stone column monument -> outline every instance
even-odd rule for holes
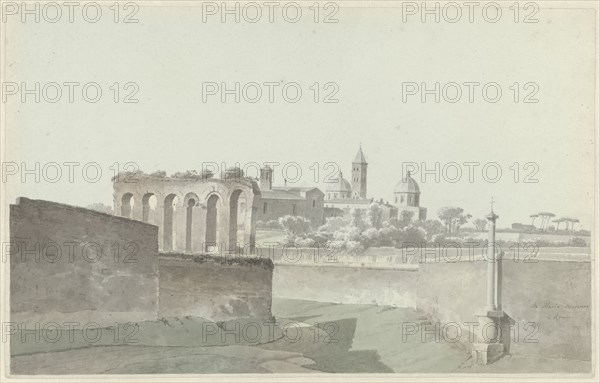
[[[508,353],[510,349],[510,327],[514,322],[506,315],[502,309],[501,294],[502,283],[501,278],[502,276],[501,271],[502,253],[498,254],[495,238],[496,220],[500,217],[494,213],[493,208],[494,201],[492,197],[491,204],[491,213],[485,217],[490,221],[488,238],[487,257],[483,258],[488,262],[487,267],[487,299],[486,306],[480,313],[476,314],[478,319],[477,336],[476,342],[472,346],[472,356],[475,363],[484,365],[492,363]]]

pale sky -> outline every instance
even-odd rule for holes
[[[475,23],[420,22],[416,17],[403,22],[400,8],[341,8],[337,14],[338,23],[315,23],[309,13],[297,23],[260,21],[256,23],[220,23],[217,17],[203,24],[201,7],[140,7],[137,24],[114,24],[109,13],[98,22],[21,23],[10,19],[5,24],[5,82],[30,83],[98,82],[104,93],[97,104],[83,101],[79,86],[72,104],[65,93],[57,103],[21,101],[19,96],[8,96],[5,106],[6,125],[3,162],[25,162],[32,169],[34,163],[97,162],[104,172],[98,183],[84,182],[78,169],[72,184],[65,173],[58,182],[20,182],[19,175],[7,177],[5,203],[14,203],[15,197],[24,196],[84,206],[94,202],[112,203],[111,164],[133,162],[146,172],[200,170],[203,162],[225,162],[227,166],[257,162],[299,163],[304,173],[298,185],[314,185],[312,163],[319,162],[322,181],[328,161],[339,164],[347,180],[360,143],[369,163],[368,197],[392,201],[393,186],[402,178],[402,163],[426,163],[429,169],[449,163],[479,162],[473,183],[468,181],[467,167],[458,183],[415,177],[421,188],[421,206],[428,208],[428,217],[433,219],[441,206],[460,206],[477,218],[488,213],[490,196],[494,196],[502,228],[514,222],[530,223],[529,215],[541,211],[580,218],[583,227],[590,230],[593,220],[594,175],[595,17],[593,9],[539,9],[536,23],[514,23],[509,12],[497,23],[487,23],[476,13]],[[269,103],[265,94],[259,102],[222,103],[217,95],[202,101],[202,83],[233,83],[297,82],[304,92],[298,103],[285,102],[277,89],[274,103]],[[504,91],[498,103],[485,102],[478,87],[472,104],[465,93],[458,103],[422,101],[416,95],[402,101],[402,83],[497,83]],[[138,83],[137,104],[113,103],[111,84]],[[337,83],[339,103],[314,103],[311,84]],[[538,103],[514,102],[510,85],[521,83],[520,99],[527,93],[522,84],[536,82]],[[504,172],[498,183],[486,182],[481,175],[482,165],[496,162]],[[529,162],[537,164],[536,183],[522,183],[528,171],[522,167]],[[514,183],[512,164],[520,163],[520,182]],[[281,172],[275,172],[275,184],[282,184]],[[120,99],[128,92],[121,89]]]

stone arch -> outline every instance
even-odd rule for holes
[[[155,194],[151,192],[147,192],[149,193],[144,194],[142,198],[142,221],[149,223],[155,223],[154,215],[150,213],[156,209],[157,203],[157,198]]]
[[[121,216],[127,218],[131,219],[132,218],[133,206],[135,202],[134,198],[132,193],[129,192],[124,194],[123,195],[121,199]]]
[[[209,251],[209,247],[213,247],[217,245],[218,221],[218,207],[220,200],[220,196],[215,193],[211,193],[208,197],[206,201],[206,222],[205,229],[206,227],[205,238],[205,251]]]
[[[179,197],[176,194],[172,193],[166,196],[164,200],[164,208],[163,231],[163,251],[171,251],[175,249],[175,238],[176,224],[175,226],[177,211],[176,206],[179,201]]]
[[[239,244],[238,241],[238,218],[240,215],[239,207],[240,199],[240,195],[243,195],[242,200],[246,201],[245,195],[241,189],[236,189],[230,194],[229,203],[229,214],[230,212],[229,221],[229,251],[237,253],[238,245],[244,246],[244,243]],[[243,235],[242,240],[243,242]]]
[[[194,193],[188,193],[184,198],[183,205],[186,210],[185,217],[186,215],[185,234],[185,252],[192,252],[192,239],[193,241],[194,226],[198,223],[194,223],[194,213],[195,207],[199,206],[199,200],[198,196]]]

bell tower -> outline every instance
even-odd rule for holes
[[[362,151],[362,147],[359,145],[359,149],[352,163],[352,198],[358,199],[359,198],[363,199],[367,198],[367,170],[368,164]]]
[[[267,165],[266,166],[260,169],[260,189],[263,190],[271,190],[272,188],[273,176],[273,169]]]

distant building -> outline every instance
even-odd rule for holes
[[[516,223],[512,223],[511,228],[514,230],[527,231],[525,232],[535,231],[535,226],[528,224]]]
[[[382,209],[383,213],[383,219],[385,220],[389,220],[393,218],[397,218],[398,216],[398,208],[388,202],[383,202],[383,198],[376,202],[379,204]]]
[[[406,177],[400,180],[396,185],[394,189],[394,204],[397,208],[399,217],[402,211],[409,211],[413,213],[413,220],[426,220],[427,214],[427,209],[420,206],[420,189],[416,181],[411,176],[408,171]]]
[[[340,170],[336,178],[328,183],[326,190],[326,199],[331,201],[341,199],[350,199],[367,200],[367,170],[368,164],[365,158],[361,146],[359,149],[352,163],[352,183],[345,179],[341,171]]]
[[[369,207],[373,201],[372,199],[364,199],[342,198],[335,199],[329,199],[325,200],[325,209],[324,213],[326,218],[335,217],[342,217],[349,218],[351,215],[351,210],[356,209],[366,211]]]
[[[324,205],[324,194],[318,187],[297,187],[279,186],[275,187],[272,185],[273,175],[273,169],[266,165],[260,172],[260,187],[261,197],[258,205],[257,220],[265,222],[272,220],[276,220],[286,215],[299,216],[303,217],[311,221],[315,227],[321,225],[324,221],[324,215],[323,211]]]
[[[375,201],[381,206],[384,212],[384,219],[388,220],[393,218],[397,218],[402,211],[409,211],[413,213],[413,220],[425,220],[427,215],[427,209],[420,206],[420,190],[418,184],[409,174],[397,183],[394,189],[394,200],[393,204],[386,202],[384,204],[383,199],[376,201],[372,198],[367,198],[367,171],[368,165],[361,146],[352,162],[352,178],[351,182],[345,179],[341,171],[338,173],[337,178],[328,184],[325,195],[325,207],[324,214],[325,218],[341,216],[348,218],[352,209],[367,210],[371,203]]]
[[[345,216],[349,216],[350,210],[355,209],[366,210],[373,200],[366,197],[367,193],[367,170],[368,164],[366,160],[361,147],[359,149],[352,163],[352,183],[345,179],[341,170],[335,179],[328,183],[326,190],[325,209],[325,217]]]
[[[412,220],[425,220],[427,216],[427,209],[420,206],[420,190],[418,184],[409,174],[397,183],[394,189],[394,199],[392,203],[367,198],[367,179],[368,165],[361,146],[352,162],[351,181],[344,178],[342,171],[339,171],[336,178],[328,182],[324,193],[316,187],[304,187],[272,186],[273,170],[267,166],[261,169],[260,182],[261,197],[257,213],[257,219],[264,222],[275,220],[286,215],[301,216],[311,221],[316,226],[321,225],[327,218],[336,217],[349,218],[353,209],[361,210],[365,214],[370,205],[375,201],[382,208],[384,220],[398,218],[402,211],[409,211],[413,213]]]
[[[388,202],[383,202],[383,198],[375,202],[374,199],[339,199],[337,200],[326,200],[325,203],[324,214],[325,218],[338,217],[350,218],[353,209],[357,209],[363,211],[363,217],[370,205],[374,202],[378,204],[382,210],[382,216],[383,220],[387,221],[393,218],[398,218],[398,208]]]
[[[361,199],[367,199],[367,170],[368,164],[366,160],[362,151],[362,147],[359,145],[359,149],[352,164],[352,198]]]

